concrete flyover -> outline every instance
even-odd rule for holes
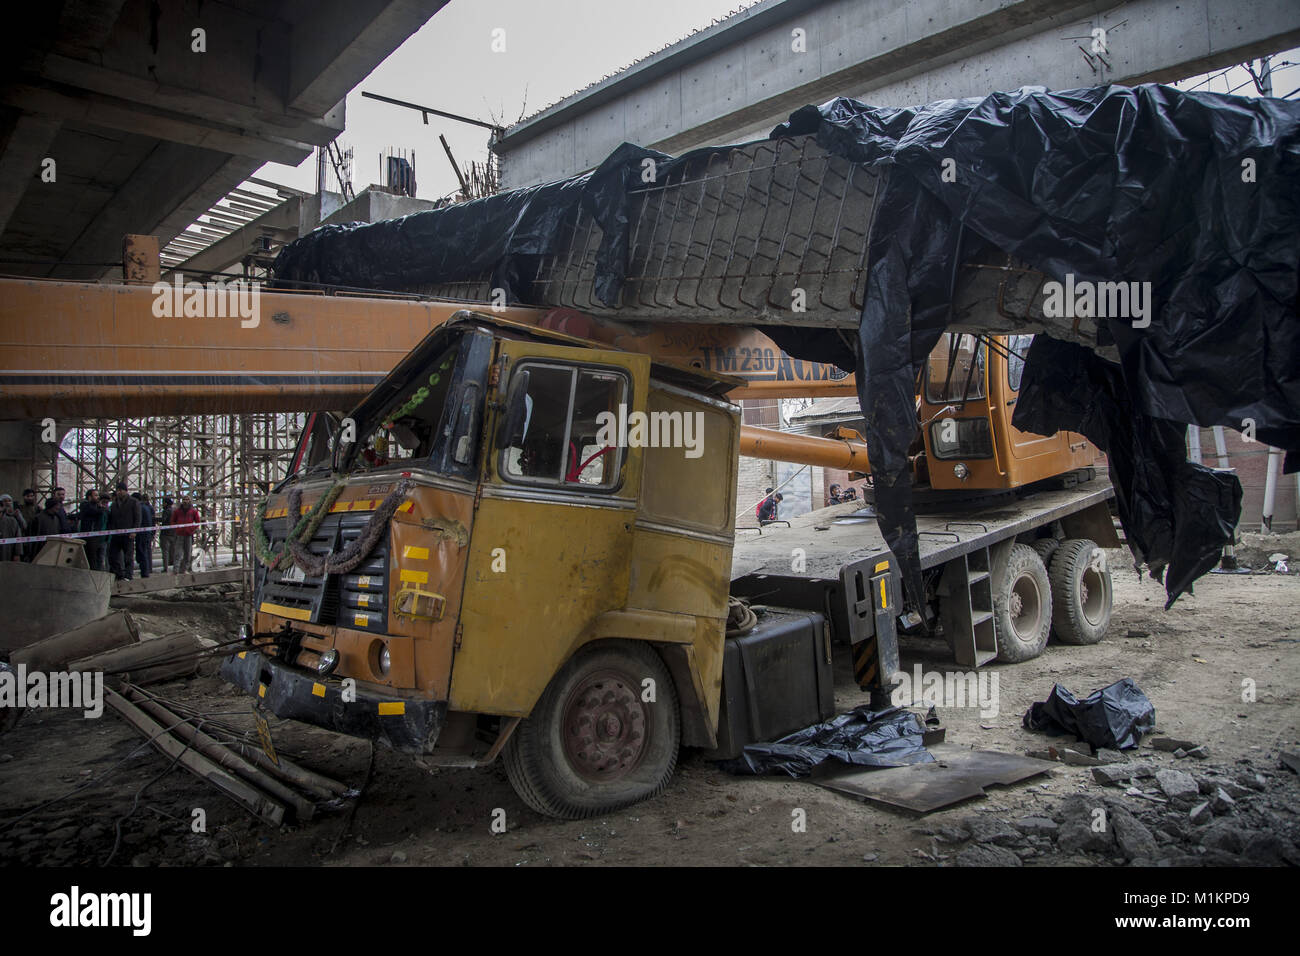
[[[87,280],[118,275],[124,234],[157,235],[164,245],[268,161],[297,165],[317,146],[332,142],[344,128],[344,100],[349,91],[446,4],[447,0],[180,0],[159,5],[146,0],[67,0],[37,4],[27,23],[8,22],[0,46],[8,72],[0,87],[0,261],[0,273]]]
[[[879,105],[901,107],[1034,85],[1063,89],[1118,83],[1170,82],[1300,45],[1300,4],[1292,0],[1163,0],[1080,2],[1076,0],[766,0],[659,52],[508,129],[495,148],[501,158],[503,186],[512,188],[569,176],[593,167],[624,141],[678,154],[695,147],[762,137],[797,108],[842,94]],[[1093,53],[1094,30],[1104,30],[1104,53]]]

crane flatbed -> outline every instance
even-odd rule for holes
[[[791,519],[789,527],[768,525],[759,533],[737,533],[732,562],[732,581],[756,574],[831,581],[838,580],[842,567],[888,550],[873,513],[866,512],[860,501],[825,507]],[[1098,470],[1096,478],[1062,490],[1032,490],[1022,495],[1002,495],[983,503],[967,502],[917,516],[919,551],[923,570],[938,567],[954,559],[1110,501],[1115,495],[1105,470]]]

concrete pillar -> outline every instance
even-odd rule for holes
[[[23,489],[34,486],[38,468],[48,471],[49,466],[48,445],[42,462],[37,461],[34,454],[37,448],[38,425],[34,422],[0,422],[0,493],[9,493],[20,503]]]

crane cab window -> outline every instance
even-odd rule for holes
[[[619,421],[620,407],[626,408],[629,377],[621,370],[550,365],[521,361],[515,372],[528,370],[529,379],[522,430],[502,452],[501,474],[508,481],[593,490],[613,490],[619,483],[624,451],[618,445],[598,440],[608,413]]]
[[[1034,338],[1032,334],[1010,335],[1007,340],[1008,355],[1007,361],[1008,384],[1011,391],[1018,392],[1021,387],[1027,354]]]
[[[957,403],[981,399],[985,396],[985,347],[974,335],[949,333],[942,336],[931,353],[926,364],[925,397],[930,404]]]

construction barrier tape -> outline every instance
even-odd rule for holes
[[[94,537],[127,535],[135,533],[157,531],[165,529],[195,528],[213,525],[221,525],[237,523],[237,519],[225,519],[173,525],[158,525],[80,533],[65,533],[56,535],[9,538],[0,538],[0,545],[30,543],[58,539],[75,539],[82,540]]]

